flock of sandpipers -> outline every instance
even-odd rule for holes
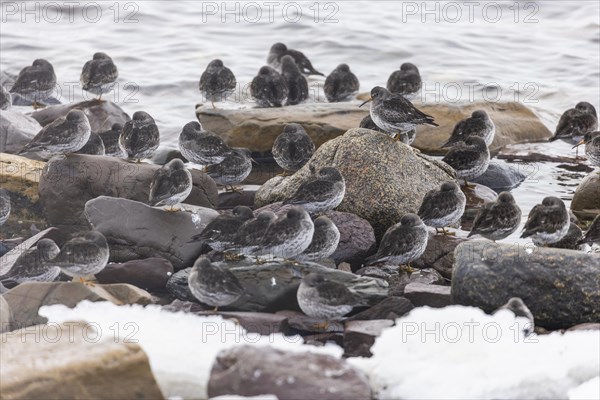
[[[330,166],[316,171],[311,167],[312,176],[284,203],[292,206],[281,216],[266,210],[257,215],[248,207],[238,206],[214,219],[193,240],[208,244],[212,249],[232,255],[262,259],[289,259],[318,262],[330,257],[336,250],[340,237],[339,229],[324,213],[336,208],[344,199],[346,187],[344,178],[337,168]],[[74,109],[43,128],[18,154],[35,154],[45,160],[57,155],[79,152],[119,157],[137,161],[151,157],[160,144],[160,133],[154,120],[147,112],[137,111],[125,125],[115,124],[109,131],[93,133],[84,111]],[[426,249],[431,227],[446,234],[446,228],[460,222],[467,199],[457,182],[449,181],[426,194],[417,213],[405,215],[385,233],[375,254],[365,260],[365,264],[407,264],[421,256]],[[79,279],[101,272],[109,260],[109,247],[103,235],[95,230],[67,241],[60,249],[51,239],[41,239],[35,248],[28,250],[0,279],[4,283],[55,280],[61,271]],[[370,114],[361,121],[360,127],[382,132],[408,145],[415,140],[417,124],[437,125],[433,118],[417,109],[410,100],[421,88],[421,76],[416,66],[406,63],[390,75],[386,87],[375,86],[360,107],[370,102]],[[304,75],[320,74],[303,53],[277,43],[270,48],[266,66],[261,67],[249,90],[258,107],[276,107],[298,104],[308,99],[308,84]],[[188,161],[205,166],[205,171],[220,185],[232,188],[250,175],[253,161],[247,148],[230,148],[219,135],[204,129],[198,121],[184,125],[179,137],[180,152]],[[477,178],[487,170],[490,160],[489,146],[495,137],[495,124],[484,110],[477,110],[456,125],[444,147],[450,148],[442,161],[452,167],[468,189],[467,181]],[[299,307],[308,315],[321,318],[339,318],[361,301],[343,284],[326,279],[316,272],[303,278],[298,294]],[[215,307],[226,306],[239,299],[244,289],[232,273],[202,256],[196,261],[189,276],[189,287],[198,301]],[[563,200],[549,196],[531,210],[521,237],[530,237],[537,246],[551,246],[566,238],[573,224]],[[590,103],[582,102],[562,115],[552,140],[561,139],[577,145],[584,144],[588,159],[594,166],[600,166],[600,139],[596,111]],[[495,201],[485,204],[478,213],[469,236],[478,235],[494,241],[504,239],[517,230],[521,220],[521,211],[510,192],[501,192]],[[192,176],[181,159],[174,159],[157,170],[151,184],[148,205],[171,207],[165,211],[179,211],[174,207],[185,200],[192,190]],[[39,58],[22,70],[9,92],[2,88],[2,110],[12,106],[11,94],[21,96],[36,106],[50,96],[57,84],[52,64]],[[275,141],[272,150],[275,161],[287,172],[297,171],[309,161],[315,150],[314,143],[300,124],[289,123]],[[97,53],[84,66],[80,78],[83,89],[100,96],[112,90],[119,75],[115,64],[106,53]],[[219,59],[210,62],[200,78],[199,88],[205,98],[212,103],[223,101],[236,89],[235,75]],[[346,64],[341,64],[326,77],[323,90],[329,103],[352,100],[359,90],[359,81]],[[598,216],[584,237],[576,238],[578,244],[600,242],[600,220]],[[10,212],[10,199],[4,190],[0,199],[0,222],[4,223]]]

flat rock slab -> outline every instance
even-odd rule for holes
[[[600,173],[593,171],[582,180],[575,191],[571,205],[571,209],[578,218],[592,220],[596,215],[600,214]]]
[[[41,130],[42,126],[34,119],[28,116],[15,111],[7,110],[3,110],[0,114],[0,153],[17,153]]]
[[[474,240],[460,244],[455,250],[455,266],[452,283],[452,295],[456,303],[482,308],[485,312],[490,312],[503,305],[512,297],[520,297],[533,313],[536,325],[549,329],[568,328],[581,323],[600,321],[600,257],[596,254],[590,254],[573,250],[534,247],[522,245],[495,244],[487,241]]]
[[[134,260],[124,263],[118,264],[108,264],[100,273],[96,274],[96,279],[101,283],[127,283],[151,292],[162,292],[166,290],[165,287],[168,280],[174,272],[173,265],[166,259],[159,257],[154,257],[140,260]]]
[[[379,320],[383,319],[394,320],[405,315],[413,309],[414,305],[406,298],[398,296],[390,296],[379,303],[368,309],[358,313],[349,318],[349,320],[361,321],[364,320]]]
[[[46,305],[61,304],[69,307],[73,307],[83,300],[96,301],[109,301],[117,305],[130,304],[150,304],[152,300],[151,295],[145,291],[134,286],[125,284],[100,285],[90,286],[73,282],[51,282],[47,283],[37,282],[27,282],[17,286],[4,294],[3,296],[9,305],[13,315],[13,329],[20,329],[28,326],[47,323],[47,319],[38,315],[39,308]]]
[[[388,296],[388,284],[383,280],[375,278],[365,277],[329,268],[313,263],[285,262],[275,262],[257,265],[250,261],[239,261],[237,262],[220,262],[214,263],[229,269],[236,277],[245,290],[245,294],[234,303],[227,307],[223,307],[224,310],[259,311],[299,310],[296,298],[297,289],[304,274],[313,271],[319,271],[323,276],[346,284],[348,288],[364,298],[369,304],[375,305]],[[185,269],[174,274],[167,284],[167,290],[178,299],[186,301],[197,301],[189,291],[188,282],[189,269]]]
[[[53,226],[76,230],[87,226],[87,222],[83,213],[86,202],[100,196],[118,197],[147,203],[151,183],[155,172],[160,166],[152,164],[130,162],[114,157],[73,154],[63,157],[55,157],[49,161],[40,178],[39,189],[40,199],[47,220]],[[197,170],[191,170],[193,181],[192,192],[183,203],[210,208],[216,208],[218,197],[216,185],[212,179],[205,174]]]
[[[56,119],[64,116],[73,109],[80,109],[85,113],[89,120],[92,132],[98,133],[99,132],[110,130],[114,123],[124,124],[131,119],[128,114],[123,111],[117,104],[107,101],[88,100],[77,103],[69,104],[64,104],[47,107],[32,113],[31,117],[44,127]]]
[[[62,324],[42,325],[1,335],[0,352],[2,356],[0,360],[0,376],[2,399],[72,399],[97,398],[118,400],[123,399],[164,399],[151,370],[148,358],[140,346],[134,343],[115,343],[107,332],[104,336],[89,325],[79,322]]]
[[[336,210],[354,214],[368,221],[374,229],[376,238],[380,239],[388,227],[398,222],[405,213],[417,211],[423,198],[428,191],[438,187],[444,182],[453,179],[453,169],[444,163],[423,156],[410,147],[394,140],[385,134],[366,129],[357,128],[350,130],[343,135],[326,143],[317,150],[309,162],[292,176],[286,177],[275,177],[264,184],[256,193],[255,202],[258,207],[290,198],[301,184],[311,178],[310,164],[317,170],[326,166],[333,166],[339,169],[346,182],[345,198]]]
[[[317,147],[330,140],[342,135],[349,129],[358,127],[362,118],[368,114],[368,107],[358,108],[360,101],[337,103],[311,103],[275,108],[213,109],[204,105],[196,108],[196,115],[205,128],[222,136],[228,144],[234,147],[249,147],[253,152],[266,153],[270,151],[276,137],[282,132],[284,125],[292,122],[301,124],[314,141]],[[487,111],[496,126],[496,135],[491,147],[494,150],[509,144],[542,141],[550,137],[551,133],[531,109],[518,102],[497,103],[479,102],[458,105],[444,104],[426,104],[415,102],[416,106],[422,111],[433,116],[439,127],[419,126],[417,136],[413,146],[428,153],[441,153],[440,147],[445,143],[457,122],[471,115],[474,110],[482,109]]]
[[[356,321],[349,321],[346,325],[343,338],[344,356],[347,357],[368,357],[372,356],[370,349],[374,343],[376,338],[381,334],[383,330],[394,325],[392,320],[385,319],[383,320]]]
[[[177,212],[169,212],[159,208],[155,208],[136,201],[119,198],[102,196],[87,202],[85,206],[85,214],[91,226],[98,230],[106,236],[110,249],[110,262],[125,262],[133,260],[155,257],[161,257],[169,261],[173,266],[175,270],[190,267],[200,254],[203,245],[198,242],[189,242],[192,236],[200,232],[218,215],[217,211],[208,208],[180,205],[181,210]]]
[[[412,282],[407,284],[404,290],[404,296],[411,301],[412,304],[417,307],[426,306],[437,308],[442,308],[453,304],[450,286],[446,286],[427,284],[416,282]]]
[[[208,397],[227,395],[254,396],[268,393],[276,396],[279,400],[314,399],[324,400],[371,399],[371,390],[364,375],[344,361],[328,355],[305,352],[289,352],[267,347],[239,346],[219,353],[211,371],[208,387]]]

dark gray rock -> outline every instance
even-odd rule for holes
[[[454,251],[457,246],[467,239],[461,238],[457,238],[456,236],[436,234],[437,235],[430,235],[425,252],[423,254],[420,258],[412,262],[412,266],[416,268],[423,269],[431,268],[438,272],[443,277],[447,279],[451,279],[454,260]]]
[[[447,282],[440,273],[435,270],[435,269],[429,268],[416,271],[410,274],[410,283],[414,282],[419,283],[431,285],[431,284],[436,285],[444,284]]]
[[[387,319],[394,320],[406,314],[412,310],[414,306],[407,298],[396,296],[390,296],[379,303],[368,309],[356,314],[349,318],[349,320],[374,320]]]
[[[486,173],[471,181],[488,187],[499,193],[503,191],[509,191],[519,186],[528,176],[527,172],[531,172],[533,171],[520,170],[518,167],[499,160],[491,160]]]
[[[350,264],[353,270],[357,270],[364,263],[364,259],[376,250],[376,244],[374,231],[368,221],[353,214],[347,212],[333,211],[329,211],[322,214],[333,220],[332,221],[338,228],[340,232],[340,241],[336,250],[331,256],[337,265],[346,262]],[[293,206],[289,205],[283,205],[280,201],[263,207],[256,210],[255,215],[264,210],[272,211],[276,213],[283,213]]]
[[[43,127],[34,119],[28,116],[15,111],[7,110],[3,110],[0,114],[0,153],[17,154]]]
[[[31,117],[38,121],[42,126],[46,126],[57,118],[65,116],[69,111],[76,108],[81,110],[85,113],[89,120],[92,132],[96,133],[110,130],[114,123],[124,124],[131,119],[128,114],[123,111],[118,105],[109,101],[88,100],[77,103],[58,105],[44,108],[32,113]]]
[[[313,263],[285,262],[274,262],[258,265],[251,261],[244,260],[240,261],[224,261],[215,263],[229,269],[238,278],[246,293],[237,301],[224,309],[229,309],[243,311],[262,311],[299,310],[296,298],[297,289],[304,274],[313,271],[319,271],[325,276],[345,284],[372,305],[376,304],[388,296],[388,283],[379,279],[359,276]],[[197,301],[188,290],[187,279],[190,269],[185,269],[174,274],[167,283],[167,289],[175,298],[186,301]]]
[[[56,157],[49,161],[40,178],[39,186],[40,202],[44,210],[45,217],[51,225],[62,228],[75,230],[84,229],[87,225],[83,211],[86,202],[99,196],[119,197],[146,203],[148,199],[150,186],[154,173],[160,166],[151,164],[139,163],[131,163],[118,158],[112,157],[71,154],[64,157]],[[184,203],[209,208],[215,208],[218,200],[216,185],[212,179],[205,174],[197,170],[192,170],[193,190]]]
[[[589,254],[572,250],[533,247],[528,245],[498,244],[486,241],[475,240],[460,244],[455,251],[455,265],[452,283],[452,295],[456,303],[478,307],[489,313],[504,304],[512,297],[520,297],[532,312],[537,326],[552,329],[568,328],[576,324],[600,321],[600,257],[596,254]]]
[[[583,237],[583,232],[576,223],[572,222],[571,221],[569,229],[564,237],[560,241],[553,243],[549,244],[548,247],[557,248],[577,250],[580,248],[578,243]]]
[[[591,220],[600,213],[600,174],[595,171],[593,171],[583,178],[575,191],[571,204],[571,209],[578,218],[582,220]]]
[[[180,205],[182,210],[175,212],[168,212],[159,208],[154,208],[142,203],[126,199],[102,196],[87,202],[85,206],[85,214],[91,226],[106,236],[110,249],[110,261],[118,263],[154,257],[166,258],[173,266],[175,270],[190,267],[199,255],[203,246],[197,242],[189,243],[191,237],[199,232],[219,214],[215,210],[185,205]]]
[[[370,351],[371,346],[374,344],[376,338],[381,335],[383,330],[394,325],[394,322],[388,319],[381,320],[357,321],[350,321],[346,323],[343,339],[344,355],[346,357],[370,357],[373,355]]]
[[[225,192],[219,193],[219,209],[231,209],[239,205],[246,206],[252,208],[254,207],[254,200],[256,191],[250,190],[244,190],[241,192]]]
[[[364,375],[344,361],[328,355],[305,352],[289,352],[267,347],[240,346],[220,352],[213,365],[207,389],[209,398],[224,395],[256,396],[268,393],[274,395],[280,400],[314,399],[325,400],[371,399],[371,389]]]
[[[258,207],[290,198],[300,185],[311,177],[310,165],[317,169],[327,166],[333,166],[339,169],[346,182],[345,198],[336,210],[351,213],[367,220],[373,227],[376,236],[379,240],[388,228],[399,221],[405,213],[417,211],[424,196],[428,191],[453,178],[454,171],[444,163],[424,156],[407,145],[395,141],[387,135],[366,129],[357,128],[348,130],[344,135],[327,142],[318,149],[308,163],[293,175],[288,177],[275,177],[264,184],[256,193],[255,203]]]
[[[166,290],[165,286],[169,278],[174,272],[173,266],[167,259],[155,257],[139,260],[135,260],[119,264],[108,264],[100,273],[96,274],[96,279],[101,283],[128,283],[151,292],[162,292]]]
[[[450,286],[433,285],[416,282],[412,282],[405,286],[404,291],[404,296],[416,307],[426,306],[440,308],[453,304]]]

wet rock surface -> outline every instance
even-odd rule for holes
[[[0,114],[0,153],[9,153],[13,154],[17,153],[41,130],[42,126],[34,119],[28,116],[15,111],[7,110],[3,110]]]
[[[585,220],[588,219],[590,220],[600,213],[600,173],[593,171],[584,178],[576,189],[571,204],[571,209],[577,217]]]
[[[174,271],[172,264],[164,258],[155,257],[139,260],[134,260],[119,264],[108,264],[102,271],[95,276],[100,283],[125,283],[130,284],[151,292],[162,292],[166,290],[166,283]]]
[[[40,125],[45,126],[49,124],[59,117],[66,116],[70,110],[77,108],[81,110],[85,113],[89,120],[92,132],[96,133],[110,130],[114,123],[118,123],[122,125],[131,119],[128,114],[123,111],[117,104],[109,101],[88,100],[77,103],[59,105],[47,107],[32,113],[31,117],[37,121]]]
[[[439,308],[454,304],[453,303],[450,286],[446,286],[427,284],[416,282],[411,282],[404,287],[404,296],[411,301],[412,304],[416,307],[426,306]]]
[[[473,180],[473,182],[486,186],[498,193],[505,191],[509,191],[519,186],[533,171],[526,169],[528,168],[518,167],[499,160],[491,160],[486,172],[479,177]]]

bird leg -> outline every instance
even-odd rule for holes
[[[442,230],[443,235],[448,236],[456,236],[456,233],[454,232],[450,232],[445,229],[445,227],[443,227]]]
[[[242,193],[243,191],[243,189],[244,188],[231,185],[225,185],[225,191],[231,193]]]
[[[212,102],[211,100],[212,108],[215,109],[216,109],[216,107],[213,100]]]
[[[281,173],[276,175],[277,176],[285,177],[293,175],[294,174],[290,171],[285,170]]]
[[[322,331],[326,332],[329,328],[330,324],[329,321],[322,321],[324,322],[320,322],[313,324],[313,329],[315,329],[315,331]]]
[[[470,185],[467,181],[468,180],[464,179],[464,185],[466,189],[474,190],[473,189],[477,186],[474,185]]]
[[[267,261],[258,257],[255,257],[255,261],[256,265],[261,265],[266,263]]]
[[[404,271],[410,274],[417,271],[418,270],[414,268],[409,264],[411,263],[409,263],[405,265],[401,265],[399,268]]]
[[[77,278],[73,278],[73,282],[80,281],[78,282],[86,286],[95,287],[95,284],[91,281],[87,280],[82,277]]]
[[[39,103],[36,101],[35,100],[32,104],[33,109],[36,110],[42,108],[46,107],[43,104]]]
[[[171,205],[170,208],[164,210],[167,212],[179,212],[180,210],[179,208],[175,208],[175,206],[173,205]]]
[[[229,253],[227,252],[223,254],[223,259],[227,261],[238,261],[243,259],[245,257],[242,255],[237,254],[233,253]]]
[[[435,229],[436,234],[439,234],[440,233],[438,228],[436,226]]]

